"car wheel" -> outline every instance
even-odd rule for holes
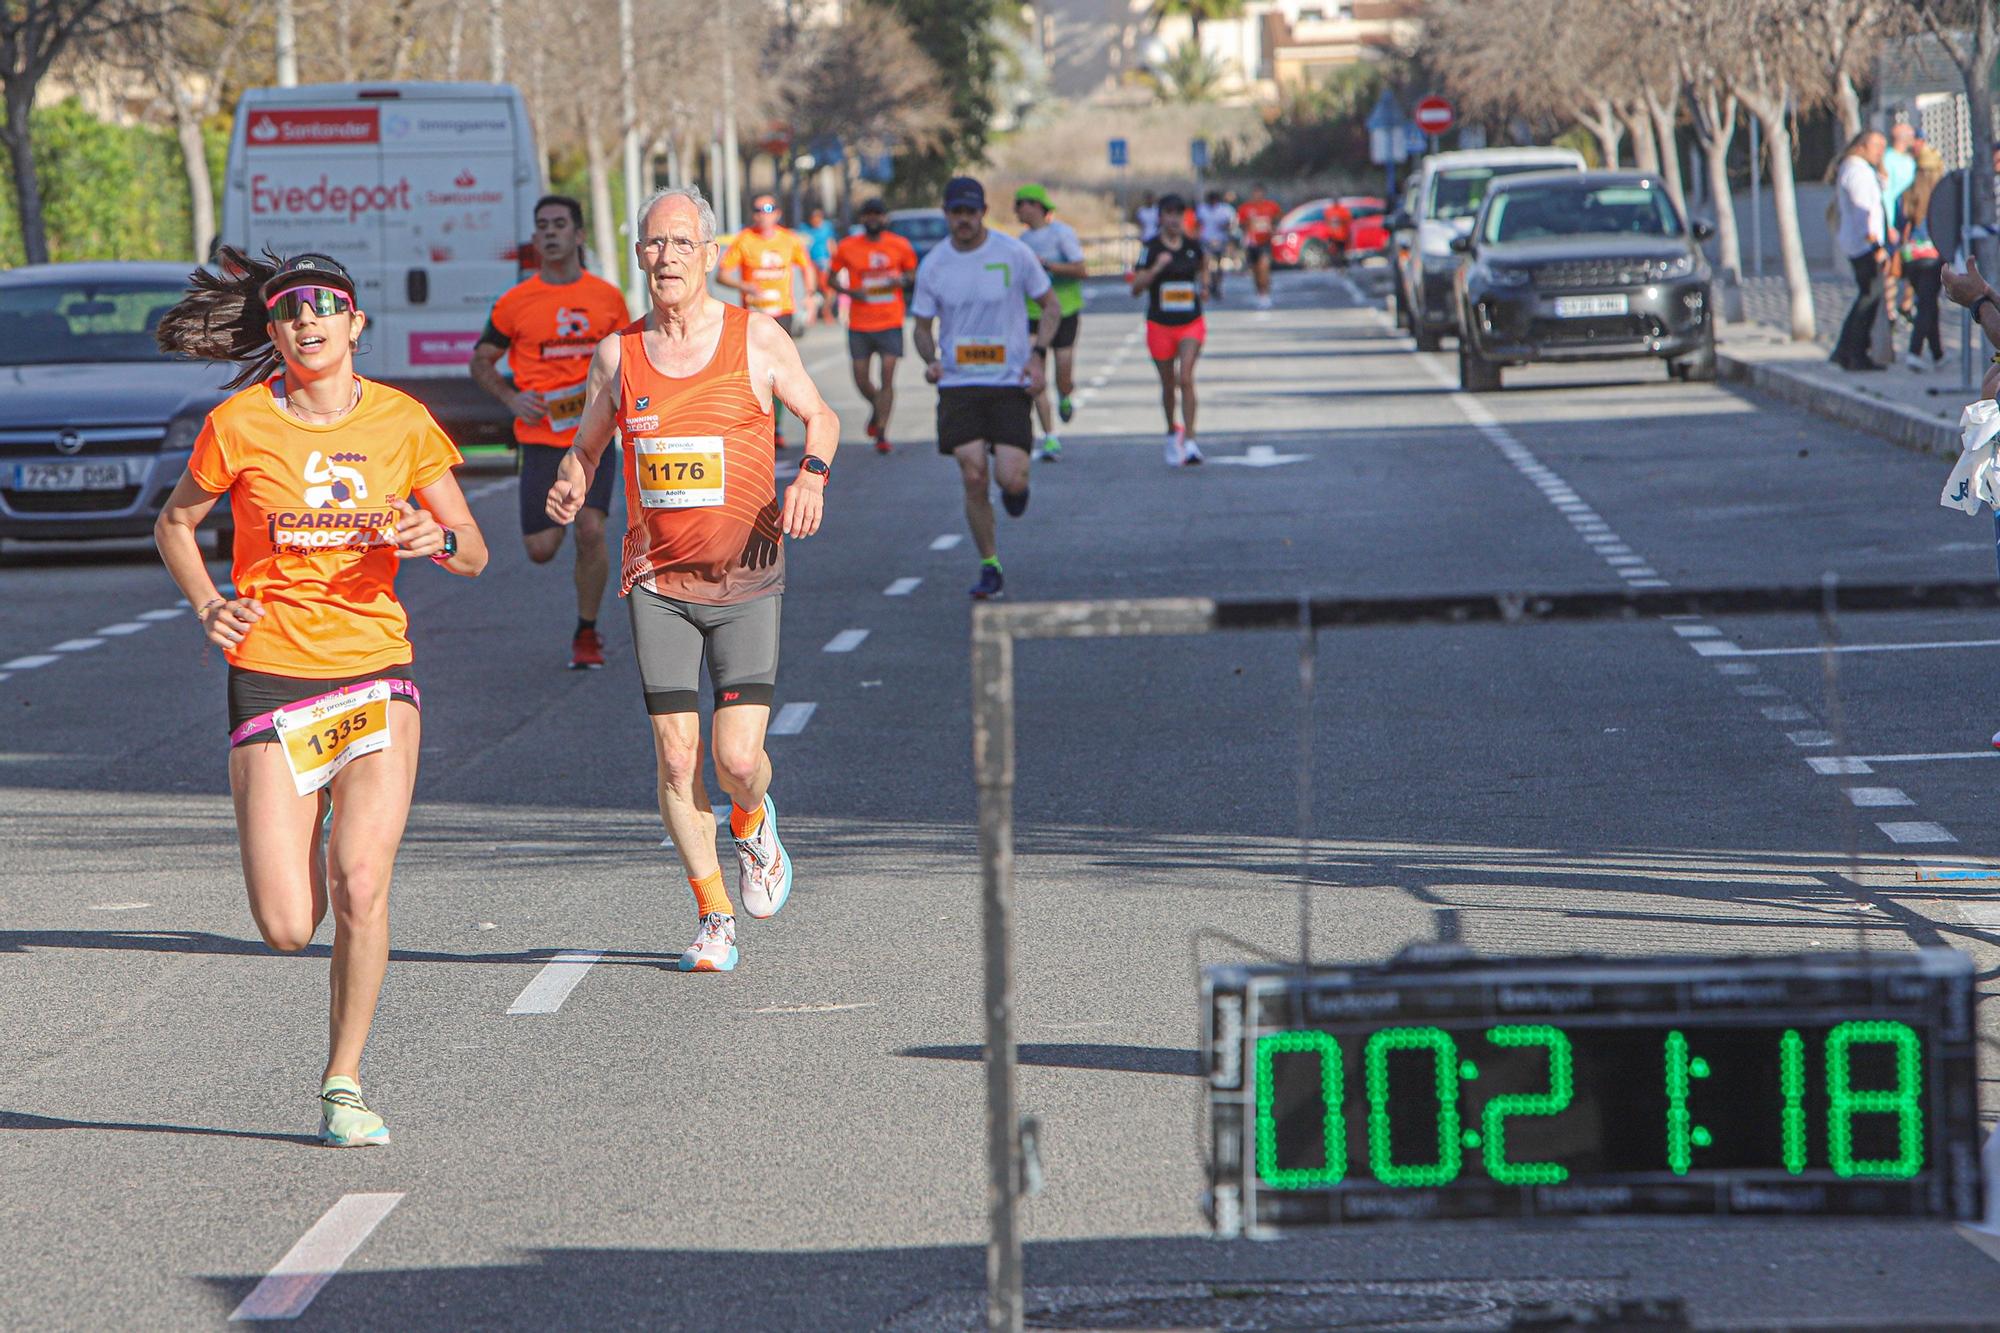
[[[1442,335],[1425,327],[1419,312],[1413,309],[1410,315],[1413,335],[1415,339],[1417,350],[1421,352],[1435,352],[1441,350],[1442,342]]]
[[[1717,378],[1717,365],[1715,344],[1712,332],[1694,353],[1678,361],[1669,363],[1670,375],[1684,382],[1699,383],[1714,382]]]
[[[1458,345],[1460,389],[1466,392],[1492,392],[1502,389],[1501,366],[1480,356],[1472,346],[1469,339],[1461,337]]]
[[[1317,240],[1309,240],[1302,245],[1299,254],[1298,265],[1303,269],[1315,271],[1327,268],[1330,262],[1330,253],[1325,243]]]

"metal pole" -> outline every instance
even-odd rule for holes
[[[1761,184],[1762,156],[1760,144],[1760,123],[1753,115],[1750,119],[1750,159],[1751,223],[1753,242],[1753,275],[1759,278],[1764,277],[1764,258],[1761,209]]]
[[[722,56],[723,131],[722,191],[723,223],[725,230],[734,233],[742,227],[741,165],[737,131],[733,53],[732,44],[725,33]]]
[[[1313,623],[1310,597],[1301,596],[1299,610],[1301,633],[1299,672],[1297,784],[1297,815],[1299,835],[1299,961],[1302,970],[1309,970],[1311,955],[1311,878],[1313,725],[1316,658],[1316,629]]]
[[[489,79],[493,82],[504,82],[506,75],[506,48],[504,18],[504,0],[488,0]]]
[[[296,38],[293,0],[277,0],[275,24],[276,66],[276,83],[282,87],[293,87],[298,85],[298,71],[296,55]]]
[[[982,607],[973,614],[974,762],[978,788],[984,937],[989,1241],[987,1251],[987,1327],[990,1333],[1020,1333],[1024,1319],[1022,1249],[1018,1227],[1019,1151],[1011,932],[1013,882],[1012,799],[1015,771],[1014,759],[1013,640]]]

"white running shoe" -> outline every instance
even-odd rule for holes
[[[1906,353],[1903,359],[1904,366],[1913,373],[1924,373],[1928,368],[1920,358],[1914,353]]]
[[[732,971],[737,964],[739,955],[735,942],[735,916],[718,912],[712,912],[703,918],[697,936],[680,957],[678,965],[680,971]]]
[[[1172,467],[1180,467],[1185,459],[1183,446],[1184,434],[1183,429],[1177,426],[1167,432],[1164,438],[1163,451],[1165,464]]]
[[[1194,438],[1190,436],[1183,439],[1183,466],[1197,465],[1204,462],[1204,456]]]
[[[753,919],[766,919],[773,916],[785,905],[792,888],[792,865],[779,837],[777,824],[778,816],[773,799],[767,794],[763,806],[763,818],[757,831],[747,839],[735,839],[739,861],[738,898]]]
[[[1257,300],[1256,308],[1260,310],[1271,310],[1273,307],[1273,299],[1268,295],[1260,295]]]

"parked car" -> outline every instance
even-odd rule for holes
[[[229,364],[172,360],[157,349],[153,333],[162,317],[187,291],[187,264],[97,262],[36,265],[0,272],[0,539],[63,539],[147,536],[183,470],[207,412],[226,397],[222,387],[235,371]],[[228,553],[232,536],[225,511],[209,523],[220,555]]]
[[[936,208],[893,209],[887,216],[887,228],[909,241],[919,260],[948,236],[948,224],[942,209]]]
[[[1321,269],[1362,255],[1382,252],[1388,246],[1384,202],[1377,197],[1320,198],[1294,208],[1280,220],[1272,245],[1273,264],[1282,268]]]
[[[1454,283],[1460,257],[1450,249],[1450,240],[1467,232],[1491,182],[1511,174],[1560,169],[1583,170],[1585,163],[1577,152],[1564,148],[1523,147],[1469,150],[1433,154],[1423,159],[1412,186],[1415,207],[1403,211],[1390,225],[1410,237],[1397,267],[1400,296],[1419,350],[1437,351],[1444,335],[1455,332]]]
[[[1686,223],[1656,177],[1636,172],[1594,171],[1521,176],[1495,183],[1488,192],[1469,235],[1451,243],[1466,259],[1456,290],[1461,387],[1471,392],[1501,388],[1501,366],[1543,361],[1649,357],[1665,359],[1672,378],[1704,381],[1716,378],[1711,275],[1701,247],[1713,232],[1705,222]]]

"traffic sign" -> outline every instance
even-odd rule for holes
[[[1128,144],[1125,138],[1111,138],[1109,142],[1109,165],[1116,167],[1125,167],[1128,163]]]
[[[1209,148],[1208,141],[1202,137],[1191,140],[1190,147],[1190,156],[1192,167],[1197,171],[1202,171],[1207,169],[1209,165]]]
[[[1425,97],[1418,102],[1414,110],[1414,118],[1419,128],[1429,135],[1440,135],[1450,130],[1455,122],[1454,112],[1450,102],[1441,96],[1433,94]]]

